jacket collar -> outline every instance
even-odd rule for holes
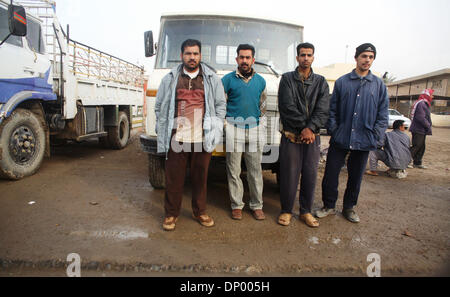
[[[212,70],[201,62],[200,65],[203,76],[211,76],[215,73]],[[175,77],[182,71],[183,64],[180,64],[172,69],[170,73]]]
[[[353,69],[353,70],[350,75],[350,79],[356,80],[357,79],[365,79],[371,82],[372,81],[374,80],[374,76],[370,70],[369,71],[368,75],[364,76],[366,77],[361,77],[356,73],[356,69]]]
[[[309,77],[304,81],[306,85],[307,84],[311,84],[313,79],[314,73],[313,68],[311,68],[311,71]],[[294,72],[294,79],[300,82],[302,81],[298,70],[299,67],[297,66]]]

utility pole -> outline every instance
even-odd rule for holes
[[[346,45],[345,56],[345,63],[347,63],[347,57],[348,49],[349,45]]]

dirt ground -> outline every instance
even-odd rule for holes
[[[450,129],[434,128],[434,135],[428,138],[424,162],[429,169],[408,169],[408,178],[400,180],[391,178],[382,173],[379,177],[364,176],[357,210],[362,222],[351,224],[339,214],[322,219],[318,229],[309,228],[298,219],[298,201],[295,207],[295,215],[290,226],[284,228],[276,223],[280,207],[275,175],[264,171],[264,208],[267,218],[264,222],[254,220],[246,205],[242,222],[230,219],[230,208],[224,163],[211,166],[208,187],[208,213],[215,219],[216,225],[212,228],[202,227],[191,218],[190,187],[187,181],[181,215],[174,232],[164,232],[162,228],[164,190],[154,190],[148,182],[147,155],[140,150],[139,131],[135,131],[131,144],[125,149],[120,151],[102,149],[96,142],[72,143],[52,149],[52,157],[45,160],[39,172],[33,176],[19,181],[0,180],[0,276],[66,276],[67,254],[74,253],[81,255],[81,276],[138,276],[142,275],[157,276],[212,276],[336,276],[366,276],[366,269],[372,262],[366,258],[371,252],[380,255],[381,276],[450,276]],[[322,207],[320,186],[324,169],[322,164],[319,172],[314,208]],[[340,180],[338,209],[342,209],[342,200],[347,174],[344,168]]]

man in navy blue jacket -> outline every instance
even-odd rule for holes
[[[355,60],[357,64],[356,69],[340,78],[336,81],[330,104],[330,113],[327,125],[327,131],[331,136],[325,171],[322,183],[322,198],[324,205],[322,209],[316,211],[316,217],[321,218],[336,213],[335,207],[338,196],[339,175],[347,157],[348,180],[343,200],[343,214],[345,218],[357,224],[360,220],[354,209],[357,203],[362,179],[368,159],[369,151],[376,150],[388,126],[388,111],[389,101],[386,87],[381,79],[371,73],[370,68],[376,57],[376,49],[371,43],[365,43],[356,48]]]

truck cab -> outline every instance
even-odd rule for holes
[[[131,128],[138,127],[142,111],[144,96],[144,85],[143,68],[71,39],[62,28],[56,15],[56,3],[52,0],[14,0],[15,5],[0,0],[0,178],[17,180],[35,173],[39,168],[45,156],[50,156],[50,142],[80,141],[97,138],[103,146],[115,149],[123,149],[128,143]]]
[[[156,188],[164,187],[164,157],[156,153],[156,138],[155,125],[156,121],[154,109],[157,91],[162,78],[173,68],[180,64],[180,48],[183,41],[189,38],[200,40],[202,44],[202,61],[216,71],[217,75],[221,77],[232,71],[236,70],[237,66],[235,58],[238,45],[247,43],[253,45],[256,49],[254,70],[266,79],[267,95],[267,143],[264,149],[263,168],[278,172],[278,147],[280,142],[279,123],[279,117],[277,101],[278,86],[282,73],[292,71],[296,66],[296,46],[303,41],[303,26],[298,23],[266,18],[262,18],[245,15],[238,15],[199,13],[162,14],[158,41],[154,45],[152,32],[146,32],[146,56],[156,55],[154,70],[149,76],[146,103],[145,135],[141,135],[141,142],[145,151],[149,153],[149,181]],[[224,149],[220,148],[213,152],[213,157],[225,157]]]

